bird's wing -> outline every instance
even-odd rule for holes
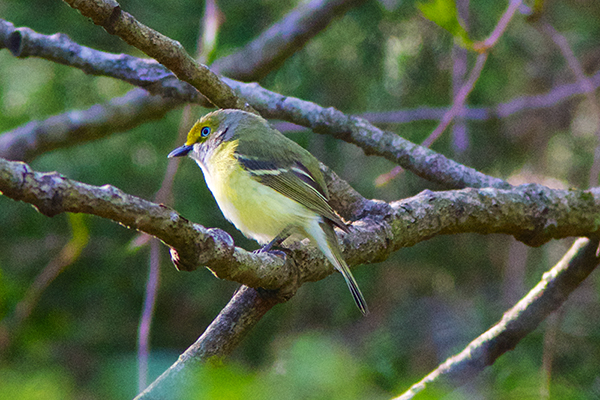
[[[267,149],[263,148],[253,151],[243,147],[243,141],[239,144],[235,156],[245,170],[257,181],[296,201],[329,220],[345,231],[349,231],[344,223],[331,207],[328,202],[328,193],[323,178],[318,169],[318,162],[315,158],[309,159],[314,165],[305,165],[301,162],[292,159],[291,153],[279,147],[276,139]],[[300,147],[302,151],[306,150]]]

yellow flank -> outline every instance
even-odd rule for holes
[[[306,207],[253,179],[248,172],[242,169],[233,156],[239,142],[235,140],[223,144],[214,150],[205,164],[198,163],[202,169],[207,184],[225,217],[237,227],[244,235],[257,241],[262,244],[268,243],[286,228],[312,225],[316,222],[321,220],[321,216]]]

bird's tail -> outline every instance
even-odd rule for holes
[[[319,223],[319,226],[325,237],[325,241],[316,240],[318,247],[325,255],[334,266],[343,276],[358,308],[359,308],[363,315],[367,315],[369,313],[367,305],[363,295],[356,281],[342,256],[335,232],[331,224],[328,220],[324,220]]]

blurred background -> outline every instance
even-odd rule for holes
[[[435,238],[399,251],[384,262],[352,269],[372,312],[363,319],[339,274],[303,286],[291,301],[273,308],[222,367],[200,371],[198,398],[385,399],[402,392],[499,320],[568,249],[573,239],[552,242],[539,248],[529,248],[507,236],[467,234]],[[139,234],[110,221],[87,215],[59,215],[49,219],[28,205],[0,196],[0,399],[121,399],[134,397],[137,391],[137,334],[148,274],[149,246],[135,246]],[[415,1],[371,0],[336,21],[259,83],[271,90],[372,119],[377,125],[419,144],[430,135],[462,79],[461,69],[472,67],[475,55],[454,46],[453,36],[422,16]],[[591,172],[597,140],[598,116],[594,96],[557,96],[577,79],[550,33],[518,12],[493,50],[467,103],[474,113],[458,119],[431,148],[482,172],[517,183],[536,182],[559,188],[585,188],[599,183]],[[589,399],[600,397],[600,284],[597,273],[593,273],[555,315],[473,382],[443,398],[517,399],[538,398]],[[29,163],[37,171],[56,171],[70,178],[95,185],[109,184],[151,201],[162,184],[169,152],[176,146],[183,106],[160,119],[94,142],[45,153]],[[18,59],[0,49],[0,133],[74,109],[84,109],[128,92],[133,87],[115,79],[85,75],[81,70],[34,58]],[[171,264],[166,246],[160,246],[160,283],[151,334],[150,382],[195,341],[231,297],[238,285],[215,278],[208,269],[179,273]],[[391,201],[442,188],[406,172],[380,186],[378,178],[395,168],[387,159],[366,156],[356,147],[300,128],[283,132],[308,149],[366,197]],[[42,34],[64,33],[80,44],[108,52],[144,56],[58,0],[0,0],[0,16],[18,26],[27,26]],[[589,0],[547,2],[542,19],[564,36],[585,74],[596,74],[600,58],[600,2]],[[217,44],[209,56],[209,62],[234,52],[291,11],[291,3],[271,0],[218,0],[221,21]],[[122,0],[119,4],[143,23],[182,43],[194,55],[204,9],[204,1]],[[189,159],[181,163],[173,185],[174,208],[194,222],[228,231],[238,246],[254,251],[258,246],[225,221],[205,186],[200,169]],[[474,41],[488,37],[508,2],[473,2],[464,24]],[[69,266],[43,290],[34,289],[39,273],[66,258]],[[502,114],[496,106],[534,96],[541,100],[516,107],[513,112]],[[415,111],[423,108],[436,118],[421,119]],[[192,106],[192,115],[199,116],[210,110]]]

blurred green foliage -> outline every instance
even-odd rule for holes
[[[432,0],[434,1],[425,2],[418,4],[418,7],[426,18],[437,24],[448,31],[456,39],[457,43],[464,47],[471,49],[473,43],[470,39],[466,30],[461,24],[455,0]]]
[[[373,314],[361,318],[339,275],[303,287],[293,299],[270,312],[223,367],[208,367],[198,372],[197,398],[265,398],[310,399],[388,398],[403,391],[496,322],[562,255],[571,241],[554,242],[532,250],[505,236],[462,235],[439,237],[393,254],[386,262],[354,269]],[[72,226],[67,215],[46,218],[27,205],[0,196],[0,399],[123,399],[136,395],[136,338],[148,267],[148,250],[130,251],[135,233],[110,221],[90,216],[76,222],[80,232],[89,231],[89,241],[75,261],[44,290],[31,315],[19,324],[14,311],[38,275],[71,240]],[[392,111],[425,106],[446,106],[452,101],[452,35],[424,18],[414,1],[373,0],[338,20],[261,82],[267,88],[351,113]],[[468,122],[467,150],[457,153],[451,128],[432,148],[486,173],[519,182],[539,182],[554,186],[586,187],[594,149],[597,119],[582,96],[541,110],[526,110],[507,118]],[[545,324],[476,380],[445,398],[538,399],[546,381],[542,360],[551,351],[554,359],[549,389],[553,399],[592,399],[600,395],[599,283],[596,272],[566,303],[553,326]],[[169,151],[175,147],[182,110],[175,110],[165,118],[98,141],[46,154],[30,163],[35,170],[55,170],[71,178],[96,185],[110,184],[134,195],[152,200],[162,181]],[[127,92],[131,86],[108,78],[87,76],[79,70],[38,59],[16,59],[4,49],[0,53],[0,132],[71,109],[83,109]],[[522,96],[544,93],[575,79],[554,43],[518,13],[493,51],[468,102],[474,106],[492,106]],[[151,380],[160,374],[193,342],[227,302],[238,285],[217,279],[208,271],[176,272],[163,250],[160,287],[152,335]],[[374,180],[394,167],[389,161],[367,156],[351,145],[304,131],[288,133],[367,197],[394,200],[437,187],[407,173],[383,187],[375,187]],[[58,0],[1,1],[0,15],[18,26],[27,26],[43,34],[62,32],[83,45],[110,52],[139,53]],[[548,2],[544,17],[565,35],[587,74],[595,74],[600,57],[600,5],[593,0],[565,1]],[[271,0],[218,1],[223,17],[215,58],[234,52],[288,12],[290,3]],[[141,21],[180,42],[194,54],[204,2],[188,1],[128,0],[120,4]],[[258,248],[223,219],[204,183],[199,169],[190,160],[182,162],[174,184],[174,207],[186,217],[205,226],[224,228],[244,249]],[[473,2],[467,24],[470,39],[481,40],[492,31],[507,2]],[[437,124],[434,120],[381,125],[415,142],[422,142]],[[548,329],[555,329],[556,339],[550,350],[544,344]],[[196,116],[207,111],[194,108]]]

